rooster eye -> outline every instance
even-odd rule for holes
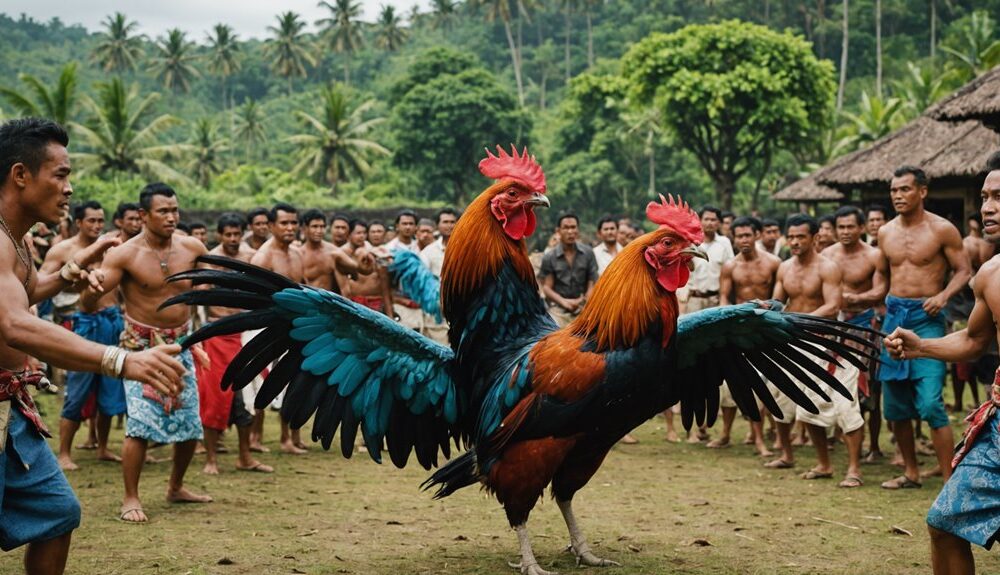
[[[507,194],[510,197],[515,197],[517,193],[514,189],[508,189]]]

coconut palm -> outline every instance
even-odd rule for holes
[[[241,69],[240,48],[237,37],[229,25],[221,24],[216,24],[207,38],[209,46],[208,62],[209,70],[221,79],[221,94],[224,109],[228,108],[227,89],[228,77]]]
[[[858,113],[842,112],[842,116],[849,121],[846,127],[849,146],[853,149],[858,149],[887,135],[900,126],[904,119],[901,113],[903,109],[903,101],[897,98],[889,98],[884,100],[876,96],[872,97],[864,91]]]
[[[287,79],[289,95],[292,93],[292,81],[294,77],[306,78],[307,74],[306,65],[315,66],[316,61],[307,48],[303,30],[306,24],[300,18],[298,14],[288,11],[277,16],[278,25],[267,27],[274,36],[268,43],[265,49],[267,55],[272,61],[272,71]]]
[[[968,25],[963,32],[957,46],[941,46],[942,51],[946,52],[951,59],[952,64],[963,76],[963,80],[967,81],[984,73],[1000,64],[1000,40],[994,39],[996,25],[992,18],[986,12],[976,11],[972,15]]]
[[[247,163],[249,162],[257,146],[264,143],[267,137],[266,118],[260,105],[254,99],[247,99],[236,112],[236,128],[235,137],[245,147]]]
[[[142,45],[143,36],[135,34],[139,24],[135,21],[129,22],[124,14],[117,11],[114,15],[110,15],[102,22],[106,30],[100,34],[99,41],[92,54],[93,61],[99,63],[106,72],[119,72],[135,70],[136,62],[142,55],[143,50]]]
[[[196,121],[192,128],[192,138],[187,144],[183,144],[181,148],[188,156],[188,161],[185,166],[186,173],[192,174],[197,182],[204,187],[209,187],[212,177],[222,171],[222,156],[229,150],[228,139],[220,138],[215,124],[209,118],[201,118]]]
[[[186,40],[186,33],[179,29],[175,28],[168,30],[166,37],[160,39],[157,46],[158,54],[153,60],[153,65],[159,80],[163,83],[164,87],[175,92],[188,92],[190,88],[190,83],[193,78],[200,76],[199,71],[192,65],[197,56],[193,53],[194,43]]]
[[[0,94],[20,116],[32,116],[49,118],[65,126],[71,121],[77,106],[77,88],[78,82],[76,61],[65,65],[54,88],[50,90],[47,84],[32,75],[24,73],[19,75],[20,81],[27,86],[27,92],[23,93],[11,88],[0,87]]]
[[[334,0],[333,4],[326,1],[321,1],[318,6],[327,8],[330,12],[329,17],[318,20],[316,24],[322,28],[331,49],[340,54],[344,54],[344,77],[345,84],[349,84],[351,56],[361,48],[363,44],[360,22],[362,11],[361,3],[350,0]]]
[[[449,31],[454,26],[457,16],[457,3],[453,0],[432,0],[431,5],[431,26],[435,29],[442,29]]]
[[[376,24],[376,43],[379,48],[388,51],[394,51],[400,47],[406,39],[408,35],[407,30],[401,26],[400,17],[396,14],[394,6],[389,5],[383,5],[380,12],[379,18]]]
[[[524,107],[524,90],[522,78],[521,56],[514,39],[511,25],[512,17],[512,5],[511,0],[474,0],[474,6],[484,8],[486,21],[492,23],[499,19],[503,24],[510,52],[520,106]]]
[[[97,100],[85,96],[84,103],[91,116],[85,124],[72,124],[74,131],[82,140],[84,147],[91,151],[72,155],[86,168],[92,168],[102,173],[115,172],[139,173],[150,178],[186,182],[186,178],[163,162],[163,158],[181,151],[176,145],[160,145],[159,138],[165,130],[179,123],[178,119],[169,115],[155,115],[153,109],[160,96],[155,92],[140,98],[137,84],[127,89],[120,78],[115,77],[110,82],[97,84]]]
[[[927,108],[948,94],[951,90],[957,75],[954,71],[939,74],[931,67],[921,67],[911,62],[907,62],[908,71],[902,80],[893,82],[894,92],[904,103],[904,107],[909,111],[911,116],[916,116],[923,113]]]
[[[343,91],[333,86],[327,86],[320,91],[322,102],[319,117],[300,111],[296,113],[306,129],[305,133],[290,136],[287,140],[298,148],[298,160],[294,172],[309,174],[318,182],[330,185],[332,194],[336,194],[338,182],[352,175],[364,177],[370,169],[369,159],[376,155],[388,156],[389,152],[385,147],[368,137],[373,128],[385,120],[379,117],[364,119],[376,102],[368,100],[353,109]]]

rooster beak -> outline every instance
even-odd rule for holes
[[[550,202],[546,196],[542,193],[536,192],[524,202],[528,205],[541,206],[546,208],[550,207]]]
[[[709,259],[708,255],[702,250],[697,246],[692,245],[680,251],[680,253],[689,255],[693,258],[700,258],[708,261]]]

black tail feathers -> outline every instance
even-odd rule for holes
[[[442,499],[463,488],[478,482],[479,478],[475,450],[473,449],[450,461],[435,472],[425,481],[421,485],[422,490],[427,490],[434,486],[440,486],[434,495],[434,499]]]

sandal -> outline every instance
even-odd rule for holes
[[[847,475],[842,481],[838,483],[838,487],[843,488],[857,488],[865,485],[861,477],[854,475]]]
[[[775,469],[789,469],[794,467],[794,463],[786,461],[783,459],[777,459],[770,461],[763,464],[764,468]]]
[[[884,489],[894,490],[901,489],[914,489],[922,487],[922,483],[913,480],[903,475],[884,482],[880,485]]]
[[[807,480],[828,479],[832,478],[832,472],[823,472],[812,469],[800,475],[801,479]]]
[[[119,520],[126,523],[144,523],[148,522],[148,517],[144,519],[140,520],[126,519],[126,515],[129,515],[130,513],[139,512],[144,515],[143,507],[128,507],[130,508],[123,509],[120,514]]]

